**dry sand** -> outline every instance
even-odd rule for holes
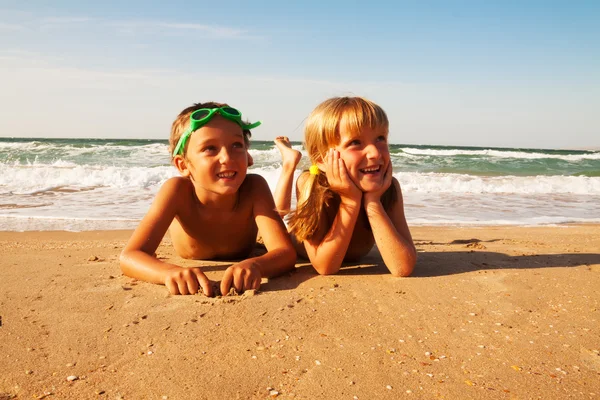
[[[318,276],[309,264],[299,263],[294,273],[264,282],[258,294],[212,299],[201,296],[169,296],[164,286],[138,282],[121,275],[117,258],[131,231],[67,233],[55,232],[0,232],[0,399],[269,399],[396,399],[400,398],[431,399],[531,399],[600,398],[600,225],[549,227],[488,227],[484,228],[412,227],[420,258],[413,278],[391,278],[375,250],[360,266],[350,265],[334,276]],[[157,255],[189,266],[196,263],[177,259],[167,238],[159,249]],[[205,263],[209,278],[218,280],[228,263]]]

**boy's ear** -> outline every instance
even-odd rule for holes
[[[190,175],[190,170],[188,169],[187,162],[183,156],[181,155],[176,155],[173,159],[173,163],[178,170],[182,176],[187,177]]]

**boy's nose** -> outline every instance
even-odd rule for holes
[[[230,160],[231,156],[229,153],[228,149],[225,147],[224,146],[221,150],[219,157],[220,162],[224,164],[225,163]]]

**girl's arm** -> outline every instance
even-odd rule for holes
[[[312,237],[304,242],[307,254],[314,268],[322,275],[334,274],[338,272],[348,249],[360,211],[362,193],[358,187],[351,181],[344,163],[340,158],[338,151],[331,149],[326,157],[326,174],[331,189],[340,195],[340,204],[332,224],[329,228],[326,214],[322,216],[319,228]],[[315,212],[325,212],[322,210],[315,210]]]
[[[183,178],[171,178],[160,189],[148,212],[142,220],[125,247],[120,256],[120,263],[122,271],[127,276],[153,283],[166,285],[171,294],[192,294],[197,292],[200,286],[206,295],[212,295],[212,288],[209,281],[199,268],[183,268],[173,264],[164,263],[156,258],[154,254],[170,225],[177,213],[177,200],[185,191]]]
[[[321,219],[320,227],[313,237],[304,241],[306,252],[313,266],[318,273],[322,275],[328,275],[337,273],[339,271],[349,246],[360,210],[360,202],[342,201],[340,205],[331,227],[327,230],[327,219],[325,214]]]
[[[392,177],[391,163],[384,179],[388,180],[391,179],[391,184],[395,186],[398,197],[397,201],[393,204],[388,215],[381,202],[381,193],[364,193],[364,205],[376,243],[385,264],[393,276],[404,277],[409,276],[412,272],[416,263],[417,255],[416,250],[405,218],[402,194],[400,186],[397,180]]]
[[[265,179],[258,175],[250,175],[245,178],[250,180],[253,203],[253,213],[258,229],[267,250],[266,254],[257,257],[249,258],[233,265],[226,270],[221,283],[221,292],[226,295],[232,286],[240,292],[250,289],[259,289],[262,277],[272,277],[280,275],[293,269],[296,261],[296,252],[281,218],[276,210],[274,201],[268,185]]]

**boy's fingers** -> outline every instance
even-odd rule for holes
[[[247,274],[244,280],[244,290],[255,289],[254,285],[255,287],[256,276],[251,274]]]
[[[225,295],[229,292],[233,278],[233,272],[231,268],[228,268],[225,272],[220,285],[221,295]]]
[[[174,295],[178,295],[179,294],[179,290],[177,284],[171,279],[167,279],[165,283],[165,285],[167,288],[170,294]]]
[[[213,295],[213,290],[209,280],[208,279],[203,273],[198,270],[194,269],[194,272],[198,281],[199,285],[202,289],[203,292],[205,296],[212,297]]]
[[[260,276],[255,278],[252,285],[252,289],[254,289],[258,290],[260,288],[261,282],[261,278]]]
[[[177,282],[178,290],[179,288],[179,293],[182,295],[188,295],[189,293],[186,280],[180,279]]]
[[[235,288],[238,292],[243,292],[244,290],[244,277],[239,274],[234,274],[233,279],[233,284]],[[228,293],[222,293],[225,295]]]
[[[198,277],[194,274],[193,273],[187,281],[187,287],[189,294],[195,294],[198,292],[199,284],[197,278]]]

